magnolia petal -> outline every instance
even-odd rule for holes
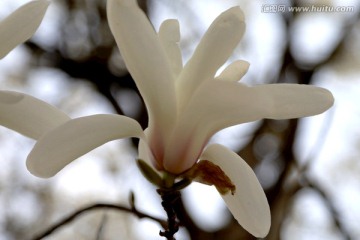
[[[175,88],[172,70],[166,54],[157,35],[148,19],[144,13],[138,6],[136,0],[107,0],[107,10],[109,25],[128,69],[134,79],[139,90],[146,104],[149,115],[149,128],[163,139],[171,130],[175,121],[176,113],[176,109]]]
[[[11,91],[0,91],[0,125],[4,126],[28,137],[35,139],[39,138],[48,131],[71,119],[66,114],[52,106],[40,100],[28,95]]]
[[[164,161],[164,165],[167,170],[174,173],[180,173],[190,168],[196,161],[204,146],[213,134],[222,129],[238,124],[254,121],[265,118],[278,119],[283,119],[303,117],[319,114],[323,112],[332,106],[334,100],[332,95],[328,90],[313,86],[293,84],[279,84],[261,85],[253,87],[249,87],[243,84],[235,82],[210,80],[203,83],[198,89],[192,98],[178,121],[171,138],[167,146]]]
[[[261,85],[254,87],[254,91],[259,95],[264,95],[266,104],[267,113],[263,118],[278,119],[287,119],[305,117],[315,115],[322,113],[328,109],[333,105],[334,101],[333,95],[326,89],[309,85],[287,84],[268,84],[266,85]]]
[[[183,108],[198,86],[204,81],[209,79],[213,79],[218,69],[226,62],[241,39],[245,30],[244,14],[239,7],[233,7],[219,15],[211,25],[201,40],[190,60],[186,64],[177,82],[177,94],[179,95],[180,109]]]
[[[28,3],[22,6],[0,22],[0,59],[6,56],[13,48],[29,39],[34,33],[39,26],[44,16],[49,3],[47,0],[36,0]]]
[[[232,63],[223,70],[218,77],[216,77],[217,80],[232,81],[238,81],[246,74],[248,70],[250,65],[247,61],[239,60]]]
[[[49,132],[40,138],[29,155],[27,161],[28,170],[33,174],[39,177],[47,178],[53,176],[63,168],[74,160],[92,150],[110,141],[127,137],[135,137],[142,138],[144,135],[141,127],[138,122],[130,118],[124,116],[109,114],[92,115],[71,120]]]
[[[310,116],[322,113],[328,109],[333,105],[334,99],[330,91],[323,88],[308,85],[292,84],[273,84],[259,85],[252,87],[247,86],[241,83],[225,81],[216,81],[212,80],[203,83],[191,100],[189,106],[183,116],[184,120],[189,119],[193,122],[198,119],[203,121],[220,129],[233,125],[258,120],[263,118],[278,119],[286,119]],[[211,121],[204,121],[207,119],[211,119]]]
[[[172,70],[176,78],[179,75],[182,69],[182,58],[181,51],[179,47],[180,35],[179,22],[175,19],[168,19],[163,22],[160,27],[159,32],[159,38],[166,53],[168,57],[168,59],[171,65]]]
[[[232,214],[243,228],[256,237],[263,238],[268,234],[271,223],[271,215],[269,205],[265,194],[255,174],[251,168],[240,156],[223,146],[218,144],[214,144],[207,147],[201,157],[202,160],[208,160],[219,166],[231,180],[236,187],[235,194],[228,193],[222,196]]]

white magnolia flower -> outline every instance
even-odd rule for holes
[[[221,129],[234,125],[266,118],[275,119],[285,119],[302,117],[320,114],[333,105],[333,98],[331,92],[318,87],[293,84],[273,84],[250,87],[237,82],[248,70],[248,62],[236,61],[228,66],[217,78],[214,74],[227,60],[239,42],[245,30],[244,15],[238,7],[231,8],[223,13],[213,22],[199,44],[190,60],[183,66],[178,42],[180,38],[178,21],[174,20],[165,20],[157,34],[146,16],[137,5],[135,0],[108,0],[107,7],[109,24],[128,69],[133,77],[146,104],[149,116],[148,128],[144,132],[139,123],[128,117],[111,114],[104,114],[83,117],[71,120],[63,113],[38,100],[26,95],[10,92],[0,92],[0,123],[23,134],[38,140],[27,160],[27,166],[30,172],[37,176],[46,178],[53,176],[74,160],[106,142],[127,137],[136,137],[141,139],[139,147],[139,157],[151,164],[160,172],[177,176],[191,172],[206,161],[218,167],[218,172],[229,179],[224,182],[232,184],[233,188],[224,189],[217,187],[231,212],[240,224],[255,237],[265,237],[270,227],[270,210],[265,194],[254,173],[244,160],[235,153],[223,146],[217,144],[207,145],[210,138]]]
[[[43,18],[49,3],[47,0],[36,0],[23,5],[11,14],[4,19],[0,21],[0,59],[6,56],[13,48],[29,39],[34,33],[39,26]]]

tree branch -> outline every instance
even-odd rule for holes
[[[147,214],[137,210],[133,204],[131,207],[128,207],[120,205],[109,204],[103,203],[96,203],[96,204],[80,209],[76,211],[67,217],[59,221],[49,228],[44,232],[33,238],[31,239],[34,240],[40,240],[50,235],[55,231],[61,227],[69,223],[82,214],[87,212],[90,211],[100,209],[110,209],[114,210],[121,211],[133,214],[139,218],[139,219],[143,218],[147,218],[154,221],[158,223],[164,228],[166,229],[167,225],[167,222],[161,219]]]

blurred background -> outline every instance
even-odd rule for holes
[[[246,16],[247,29],[243,39],[229,61],[243,59],[251,63],[248,74],[241,80],[250,85],[269,83],[295,83],[316,85],[330,89],[336,100],[334,107],[325,113],[314,117],[284,121],[264,120],[226,129],[215,136],[212,141],[224,144],[240,154],[254,169],[266,192],[272,212],[272,228],[266,239],[276,240],[325,239],[329,240],[360,239],[360,107],[360,2],[356,0],[289,0],[285,1],[259,0],[176,0],[141,0],[140,4],[157,30],[162,21],[168,18],[177,18],[180,22],[183,59],[185,63],[209,25],[220,13],[232,6],[240,5]],[[31,40],[15,49],[0,62],[0,88],[29,94],[54,105],[73,117],[102,113],[119,113],[137,119],[145,128],[148,114],[120,55],[108,26],[106,14],[106,0],[53,0],[38,31]],[[143,178],[136,166],[136,141],[122,140],[111,142],[95,150],[76,161],[51,179],[41,179],[33,176],[26,170],[25,161],[34,141],[0,126],[0,240],[33,239],[61,219],[79,209],[97,203],[108,203],[129,206],[129,196],[134,192],[136,209],[161,218],[166,219],[154,187]],[[182,200],[177,204],[182,225],[176,239],[254,239],[237,224],[214,188],[194,183],[182,192]],[[162,239],[157,235],[161,227],[158,223],[123,212],[111,210],[96,210],[86,212],[50,235],[45,239]],[[28,0],[1,0],[0,5],[0,19]],[[313,11],[291,11],[290,6],[313,6]]]

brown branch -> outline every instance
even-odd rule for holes
[[[167,222],[163,220],[153,216],[151,216],[142,212],[137,210],[134,206],[129,207],[118,205],[102,203],[98,203],[78,210],[56,223],[51,227],[49,228],[44,232],[33,238],[31,239],[34,240],[40,240],[50,235],[55,231],[61,227],[69,223],[82,214],[87,212],[90,211],[100,209],[110,209],[129,213],[133,214],[139,218],[139,219],[143,218],[147,218],[152,220],[160,224],[163,228],[167,228]]]
[[[180,191],[176,190],[171,190],[157,189],[158,194],[161,196],[162,201],[162,205],[164,209],[167,214],[167,219],[168,226],[169,227],[165,228],[165,231],[160,231],[159,234],[160,236],[164,237],[169,240],[175,240],[174,234],[175,235],[179,229],[179,223],[177,219],[176,213],[174,209],[174,205],[181,195],[180,196]]]

